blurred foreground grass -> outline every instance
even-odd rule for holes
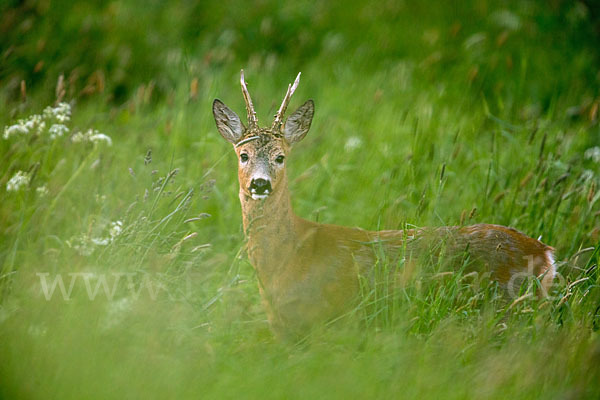
[[[8,398],[223,398],[394,397],[413,398],[596,398],[600,392],[600,298],[597,251],[572,259],[581,249],[598,248],[600,183],[599,74],[593,9],[580,2],[474,2],[462,5],[352,2],[319,4],[264,1],[249,9],[238,2],[169,4],[160,2],[38,2],[7,2],[0,8],[3,50],[0,124],[10,127],[36,113],[47,126],[13,130],[0,141],[0,222],[0,396]],[[313,334],[300,344],[281,344],[272,339],[261,307],[253,271],[245,257],[236,179],[236,159],[215,129],[209,104],[217,96],[243,115],[238,73],[244,67],[261,121],[273,115],[287,84],[300,69],[303,77],[291,108],[310,97],[316,102],[316,117],[308,137],[295,148],[289,167],[295,212],[307,218],[369,229],[482,222],[507,224],[556,247],[563,276],[550,300],[536,300],[523,291],[519,300],[498,298],[494,287],[480,287],[466,276],[422,277],[393,293],[367,289],[355,317]],[[46,108],[58,99],[73,106],[70,118]]]

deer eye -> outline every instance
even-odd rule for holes
[[[240,156],[241,163],[242,162],[247,162],[249,158],[248,154],[244,153],[243,152]]]
[[[279,164],[283,164],[284,160],[285,157],[282,155],[278,155],[280,156],[276,157],[275,161]]]

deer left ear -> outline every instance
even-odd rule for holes
[[[284,137],[289,144],[293,144],[303,139],[309,131],[314,113],[314,104],[313,100],[308,100],[292,114],[287,119],[283,127],[283,133]]]
[[[213,103],[213,113],[218,131],[226,140],[235,145],[240,139],[245,131],[245,128],[238,115],[219,100],[215,99]]]

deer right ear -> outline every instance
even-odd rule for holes
[[[308,100],[291,115],[287,119],[283,128],[283,133],[286,140],[291,144],[298,142],[304,138],[308,132],[310,128],[314,113],[314,104],[313,100]]]
[[[224,139],[235,145],[241,138],[245,132],[245,128],[237,114],[218,99],[215,99],[213,103],[213,113],[218,131]]]

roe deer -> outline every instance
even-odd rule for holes
[[[244,231],[247,238],[247,253],[259,279],[259,290],[273,331],[279,335],[302,331],[316,322],[322,322],[340,315],[352,307],[359,292],[359,274],[369,274],[377,260],[374,242],[392,260],[398,261],[402,248],[418,253],[426,251],[420,241],[444,241],[445,255],[466,253],[475,264],[489,272],[492,279],[505,286],[517,275],[527,272],[541,279],[541,290],[544,294],[552,283],[555,273],[553,248],[508,227],[485,224],[424,229],[369,231],[363,229],[316,223],[296,216],[292,210],[286,170],[286,160],[293,145],[303,139],[309,130],[314,112],[314,103],[309,99],[284,121],[284,113],[299,82],[300,72],[294,83],[290,85],[270,127],[260,127],[242,72],[240,80],[247,113],[247,127],[243,124],[238,115],[218,99],[213,101],[213,113],[219,133],[233,145],[238,158],[239,197],[242,209]]]

